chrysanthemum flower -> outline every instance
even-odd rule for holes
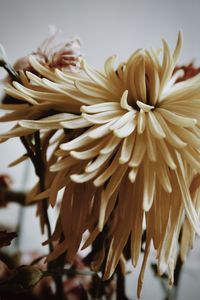
[[[73,72],[79,70],[78,63],[78,58],[82,55],[80,49],[80,42],[79,38],[75,37],[70,40],[66,42],[60,42],[60,32],[54,28],[50,36],[42,42],[42,44],[32,54],[37,60],[41,64],[49,67],[53,69],[58,68],[64,70],[69,70]],[[15,70],[18,71],[22,70],[26,71],[30,71],[34,72],[35,70],[29,61],[29,55],[17,60],[14,66]]]
[[[69,41],[64,43],[58,42],[59,38],[60,32],[54,29],[50,37],[46,39],[36,51],[31,54],[17,60],[13,67],[18,73],[18,82],[14,81],[12,82],[13,86],[9,84],[4,88],[7,95],[6,99],[0,106],[1,109],[12,111],[0,118],[1,122],[10,121],[18,121],[24,119],[24,118],[34,120],[40,119],[46,117],[50,118],[50,120],[54,120],[53,115],[57,114],[57,120],[65,120],[65,115],[66,107],[68,112],[74,112],[78,113],[80,105],[71,101],[70,96],[62,95],[56,91],[52,92],[48,87],[46,89],[38,86],[37,82],[43,78],[48,78],[52,80],[59,81],[60,77],[56,75],[54,71],[57,67],[58,70],[66,70],[72,78],[76,79],[76,73],[80,70],[79,59],[82,55],[80,49],[80,40],[77,38],[73,38]],[[8,138],[18,136],[24,136],[32,133],[36,130],[21,128],[19,125],[13,128],[9,133],[1,136],[2,141]],[[55,119],[54,123],[55,127],[61,127]],[[14,98],[16,101],[12,102]]]
[[[197,189],[190,191],[190,185],[193,178],[200,170],[200,131],[199,127],[200,91],[200,74],[183,82],[176,82],[181,72],[174,72],[181,47],[181,35],[179,35],[175,51],[171,53],[167,44],[163,39],[162,59],[160,59],[160,51],[151,51],[140,49],[134,52],[128,60],[120,64],[116,71],[114,64],[115,56],[107,60],[103,71],[94,70],[81,58],[82,71],[75,75],[57,70],[53,71],[43,66],[31,57],[31,65],[46,79],[27,73],[28,78],[35,84],[36,89],[13,83],[14,87],[8,90],[14,96],[20,94],[23,99],[31,99],[31,104],[39,106],[53,104],[59,111],[66,112],[52,119],[48,117],[40,120],[25,120],[20,122],[20,126],[29,130],[61,128],[68,129],[69,135],[63,136],[64,143],[60,140],[60,148],[56,153],[58,161],[49,169],[58,173],[50,178],[48,190],[37,197],[50,196],[50,202],[54,204],[58,191],[65,187],[59,219],[52,240],[58,240],[62,232],[65,238],[48,258],[53,259],[67,250],[68,259],[72,261],[80,245],[83,233],[89,229],[89,236],[84,246],[91,245],[103,231],[104,237],[101,250],[98,254],[94,265],[96,269],[105,264],[104,278],[108,279],[113,273],[119,261],[123,259],[123,250],[129,239],[132,262],[136,267],[140,252],[143,229],[146,228],[146,241],[144,257],[138,285],[138,294],[140,290],[151,242],[157,252],[159,273],[162,274],[168,266],[170,282],[173,282],[173,273],[179,246],[178,241],[182,225],[184,227],[181,246],[182,256],[184,258],[188,248],[188,240],[191,247],[194,233],[200,234],[200,226],[199,219],[200,203]],[[78,110],[73,111],[69,103]]]
[[[65,120],[71,112],[79,113],[81,104],[75,103],[68,95],[61,95],[56,92],[50,92],[48,88],[45,89],[38,86],[37,81],[43,78],[48,78],[47,74],[51,73],[50,79],[55,78],[58,82],[60,78],[54,74],[55,69],[67,71],[72,78],[76,78],[76,73],[80,71],[79,59],[82,55],[80,49],[80,39],[74,38],[64,43],[58,42],[59,35],[59,31],[54,31],[50,37],[46,39],[36,51],[31,54],[18,60],[14,65],[14,69],[11,69],[14,73],[11,79],[10,75],[6,80],[7,84],[5,88],[6,95],[0,105],[0,109],[10,112],[0,117],[0,122],[19,121],[25,118],[31,120],[37,120],[45,117],[53,122],[51,129],[41,134],[41,145],[44,158],[46,155],[46,151],[49,145],[51,138],[57,133],[57,140],[62,140],[63,134],[58,130],[62,127],[59,123],[58,119]],[[34,127],[30,129],[24,128],[17,123],[9,132],[0,135],[0,143],[12,137],[25,137],[31,140],[32,134],[38,130]],[[29,154],[25,153],[22,156],[10,164],[11,167],[27,159]],[[45,169],[45,176],[48,187],[48,182],[52,176],[49,172],[48,164]],[[2,65],[7,63],[7,59],[2,47],[1,51],[2,53]],[[31,194],[38,193],[40,189],[39,184],[33,189]],[[52,163],[56,160],[52,158],[48,163]],[[42,232],[45,226],[42,221]],[[13,77],[18,80],[12,82]],[[66,108],[69,113],[66,115]],[[39,210],[40,212],[40,205],[38,205]]]

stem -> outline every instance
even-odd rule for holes
[[[19,76],[18,74],[12,66],[7,62],[3,60],[0,60],[0,67],[3,67],[5,69],[12,79],[12,80],[20,82],[19,81]]]
[[[118,264],[116,272],[117,278],[117,287],[116,291],[117,295],[116,300],[128,300],[127,296],[126,298],[125,287],[125,279],[123,274],[121,268],[120,264]]]
[[[40,135],[39,131],[38,131],[34,133],[35,147],[35,154],[31,147],[26,137],[21,137],[21,140],[26,150],[28,155],[32,162],[35,169],[36,174],[39,178],[40,192],[43,192],[45,189],[45,168],[44,159],[43,159],[41,146]],[[47,208],[48,210],[48,204],[47,199],[44,199],[42,203],[43,209],[43,214],[47,228],[48,239],[49,238],[51,237],[51,228],[48,216]],[[49,251],[52,252],[53,250],[53,246],[51,242],[49,242]]]
[[[181,258],[179,254],[177,261],[174,273],[174,284],[177,289],[180,279],[180,277],[183,264]]]
[[[0,193],[1,201],[3,201],[3,204],[7,205],[6,204],[11,202],[19,204],[23,206],[26,206],[26,194],[24,192],[12,191],[8,190],[4,188],[0,188]],[[33,202],[29,204],[27,205],[31,205],[35,203]]]
[[[45,166],[46,158],[42,150],[41,142],[40,137],[40,132],[38,131],[34,133],[34,138],[35,146],[34,151],[30,144],[27,138],[25,137],[21,137],[21,140],[26,150],[28,155],[32,162],[35,169],[35,172],[39,179],[40,192],[43,192],[45,189]],[[56,292],[55,296],[57,300],[62,300],[64,296],[63,292],[63,288],[62,275],[57,276],[51,275],[54,279],[56,286]],[[48,215],[48,203],[47,199],[43,199],[42,204],[42,209],[43,215],[47,229],[48,240],[51,236],[51,227]],[[51,271],[55,264],[54,262],[50,262],[48,265],[48,271]],[[51,241],[49,243],[49,252],[53,252],[53,245]]]

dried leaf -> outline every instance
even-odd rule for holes
[[[17,236],[16,232],[11,232],[9,233],[5,231],[0,231],[0,248],[3,247],[10,245],[11,241],[15,238],[17,237]]]

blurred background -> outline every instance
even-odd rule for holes
[[[0,0],[0,42],[5,48],[10,62],[14,63],[18,58],[28,54],[35,50],[49,34],[48,25],[54,25],[63,32],[63,37],[67,39],[73,36],[81,37],[82,44],[82,50],[89,63],[98,68],[103,68],[104,61],[109,56],[117,53],[118,61],[125,60],[135,49],[140,48],[160,47],[162,38],[166,38],[172,50],[175,45],[179,29],[183,32],[183,48],[179,64],[187,64],[194,60],[196,66],[200,65],[200,20],[199,16],[200,8],[200,0],[170,0],[166,1],[160,0],[147,1],[141,0],[103,0],[99,1],[95,0],[59,0],[55,1],[49,0]],[[14,139],[0,146],[0,173],[10,174],[13,180],[13,188],[20,190],[29,189],[35,180],[31,166],[26,163],[11,169],[6,166],[24,152],[23,148],[17,140]],[[197,246],[189,255],[189,259],[185,265],[182,273],[179,291],[177,299],[182,300],[199,300],[200,288],[200,247],[197,240]],[[45,237],[40,237],[39,231],[38,220],[34,218],[36,212],[31,208],[24,210],[24,234],[19,246],[21,250],[40,250],[45,252],[45,248],[41,249],[41,241],[45,241]],[[153,275],[152,271],[149,267],[146,274],[141,300],[149,299],[160,300],[165,298],[161,284]],[[13,205],[0,211],[0,225],[4,223],[15,226],[19,217],[19,210],[17,206]],[[135,299],[138,269],[133,274],[128,276],[128,294],[131,299]],[[10,125],[6,124],[0,124],[0,133],[6,131]],[[1,69],[0,74],[1,81],[6,75]],[[51,219],[54,224],[54,214],[51,210]],[[0,89],[1,96],[3,93],[1,84]],[[154,259],[154,252],[150,258]]]

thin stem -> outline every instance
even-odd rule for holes
[[[183,265],[183,263],[179,254],[177,261],[176,266],[174,273],[174,284],[176,287],[177,289],[180,280],[181,272]]]
[[[45,164],[46,160],[45,153],[42,152],[42,149],[40,137],[40,132],[38,131],[34,133],[34,142],[35,144],[34,151],[32,146],[26,137],[21,137],[21,140],[26,150],[28,155],[32,162],[35,169],[35,172],[39,179],[40,192],[43,192],[45,189]],[[42,204],[42,211],[45,222],[47,229],[48,240],[51,236],[51,227],[48,215],[48,203],[47,199],[43,199]],[[61,275],[57,276],[52,275],[54,279],[56,286],[56,299],[61,300],[63,299],[63,288],[62,277]],[[48,266],[48,271],[51,271],[55,264],[53,263],[49,263]],[[49,252],[53,252],[53,245],[51,241],[49,243]]]
[[[10,76],[12,79],[12,80],[17,81],[19,82],[20,80],[19,81],[19,76],[18,74],[12,66],[7,62],[3,60],[0,60],[0,67],[4,68]]]
[[[6,206],[6,204],[11,202],[19,204],[23,206],[26,206],[26,194],[24,192],[12,191],[2,188],[0,188],[0,194],[1,200]],[[33,202],[29,204],[28,205],[36,204]]]
[[[21,137],[21,140],[26,150],[28,155],[32,162],[35,169],[36,174],[39,178],[40,192],[43,192],[45,189],[45,166],[44,161],[42,155],[41,143],[40,139],[40,135],[39,131],[38,131],[34,133],[35,147],[35,154],[31,147],[26,137]],[[48,239],[49,238],[51,237],[51,228],[48,216],[47,208],[48,210],[48,204],[47,199],[44,199],[42,203],[43,209],[43,214],[47,228]],[[52,252],[53,250],[53,246],[51,242],[49,242],[49,251]]]
[[[41,144],[40,137],[40,132],[38,131],[34,133],[35,147],[35,154],[34,158],[35,168],[36,173],[39,178],[40,193],[41,191],[42,193],[45,189],[45,165],[44,158],[42,154]],[[48,204],[47,199],[43,199],[42,204],[42,210],[45,221],[45,222],[47,229],[48,238],[52,237],[51,236],[51,226],[49,221],[48,212]],[[53,250],[53,246],[51,242],[49,242],[49,251],[52,252]]]
[[[116,293],[117,295],[116,300],[128,300],[127,296],[126,298],[125,287],[125,278],[122,272],[120,264],[118,264],[116,272],[117,278],[117,286]]]

